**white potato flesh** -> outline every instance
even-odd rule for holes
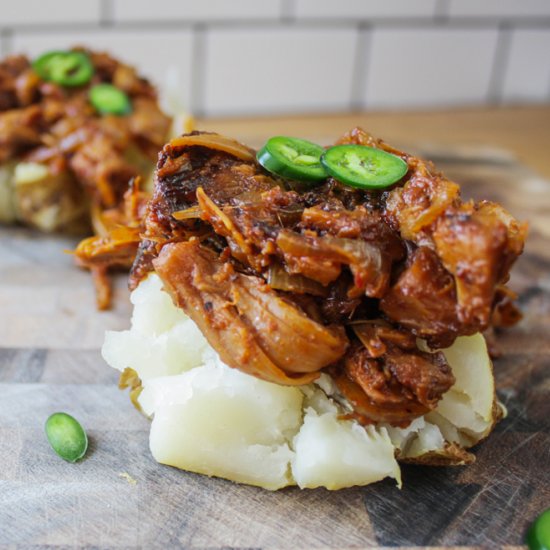
[[[15,162],[7,162],[0,166],[0,223],[12,223],[16,221],[17,216],[17,212],[14,191],[14,182]]]
[[[355,422],[338,420],[339,409],[319,390],[309,387],[308,396],[299,388],[281,386],[260,380],[223,365],[217,357],[207,353],[206,364],[181,375],[152,379],[145,383],[139,401],[145,413],[153,416],[149,447],[158,462],[194,472],[216,476],[273,490],[295,484],[303,488],[324,487],[335,489],[374,482],[389,476],[400,481],[400,471],[394,456],[394,449],[385,430],[365,429]],[[304,398],[307,409],[303,418]]]
[[[14,181],[16,186],[20,186],[32,184],[46,180],[50,175],[50,173],[47,165],[37,163],[19,162],[15,169]]]
[[[478,414],[474,410],[469,396],[463,393],[454,391],[452,388],[443,397],[436,408],[436,412],[449,421],[459,430],[466,429],[476,433],[483,433],[486,428],[488,423]]]
[[[402,452],[405,450],[412,440],[416,438],[419,431],[426,427],[426,422],[424,417],[420,417],[413,420],[409,426],[405,428],[400,428],[384,424],[385,427],[394,446]]]
[[[470,401],[472,409],[487,422],[492,421],[492,410],[495,387],[491,364],[485,340],[480,333],[474,335],[460,337],[454,345],[447,349],[442,350],[453,371],[456,381],[452,388],[453,391],[466,395]]]
[[[16,164],[13,179],[13,190],[17,220],[46,232],[65,230],[70,231],[80,231],[87,225],[88,209],[87,202],[72,175],[68,171],[52,172],[47,165],[33,162],[20,162]]]
[[[327,404],[306,408],[303,423],[293,442],[295,454],[292,464],[292,474],[296,484],[303,488],[325,487],[332,490],[357,485],[364,485],[378,481],[386,477],[393,477],[401,485],[400,470],[394,456],[394,448],[384,427],[378,430],[372,426],[364,427],[352,420],[343,420],[339,418],[341,411],[331,403],[322,391],[316,389],[317,401],[325,400]]]
[[[182,310],[174,306],[170,297],[167,293],[163,291],[162,282],[158,276],[152,275],[140,283],[140,284],[131,294],[130,300],[134,306],[131,323],[133,330],[141,334],[151,336],[155,336],[166,332],[179,323],[187,320],[188,318]]]
[[[155,459],[159,462],[194,472],[226,478],[238,482],[261,486],[270,489],[277,489],[293,483],[289,474],[289,466],[293,453],[289,446],[289,436],[297,431],[301,423],[303,393],[297,388],[279,386],[252,377],[215,362],[211,362],[181,375],[155,379],[153,386],[146,383],[139,402],[150,413],[153,403],[154,413],[150,437],[150,448]]]
[[[438,427],[445,441],[452,443],[457,443],[469,447],[475,443],[467,439],[463,433],[459,432],[458,428],[445,418],[435,411],[432,411],[423,417],[425,423],[429,423]]]
[[[151,276],[141,283],[131,296],[131,300],[134,306],[130,330],[118,332],[110,331],[106,333],[102,354],[108,364],[121,371],[128,367],[134,369],[143,382],[155,377],[179,374],[202,364],[203,353],[209,346],[199,329],[180,309],[174,307],[168,294],[162,290],[162,284],[158,276]]]
[[[494,387],[490,362],[482,335],[458,339],[445,353],[457,381],[435,410],[403,429],[383,425],[364,427],[355,421],[341,419],[350,407],[338,394],[332,379],[323,373],[316,383],[297,388],[281,386],[257,379],[223,364],[191,320],[172,303],[159,278],[153,273],[131,294],[134,307],[131,330],[107,333],[102,352],[106,362],[122,371],[128,366],[137,372],[144,387],[138,399],[143,412],[152,418],[150,445],[153,456],[158,462],[194,472],[258,486],[273,490],[295,484],[303,488],[324,487],[334,489],[368,484],[390,476],[401,483],[395,451],[403,458],[415,458],[432,451],[442,451],[449,442],[471,447],[491,428],[492,412],[487,410],[488,404],[492,407]],[[475,379],[470,372],[471,364],[478,371]]]
[[[404,455],[409,458],[414,458],[419,457],[430,451],[434,451],[443,449],[445,445],[445,440],[438,426],[426,422],[425,426],[419,431],[417,437],[413,438]]]

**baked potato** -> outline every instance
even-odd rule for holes
[[[437,171],[432,164],[394,148],[356,128],[328,149],[304,140],[282,136],[271,138],[258,152],[218,133],[194,132],[171,140],[160,153],[153,194],[140,225],[139,246],[130,276],[134,312],[131,331],[107,334],[103,352],[106,362],[122,371],[121,386],[131,386],[131,399],[152,421],[150,447],[157,461],[197,472],[273,489],[291,485],[336,489],[392,477],[400,484],[399,461],[436,465],[463,465],[475,460],[469,449],[487,436],[504,411],[496,400],[492,366],[482,332],[492,326],[506,295],[510,268],[523,249],[526,228],[496,203],[461,200],[459,186]]]
[[[193,322],[173,303],[156,274],[151,274],[132,292],[133,313],[131,330],[107,333],[102,353],[107,363],[123,372],[132,369],[140,381],[136,403],[151,420],[150,450],[158,462],[186,470],[274,490],[290,485],[306,488],[323,487],[334,489],[367,484],[389,477],[401,483],[398,461],[437,465],[457,465],[472,462],[475,457],[467,450],[486,437],[502,415],[502,409],[496,400],[492,366],[483,335],[460,336],[451,347],[443,351],[457,380],[435,409],[402,429],[383,423],[364,426],[350,416],[352,408],[326,373],[313,383],[296,387],[277,385],[228,367],[222,362]]]

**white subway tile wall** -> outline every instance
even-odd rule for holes
[[[308,0],[295,0],[293,4],[293,12],[297,18],[349,18],[354,19],[361,18],[372,19],[376,18],[427,17],[433,17],[436,6],[436,0],[344,0],[330,1]]]
[[[477,104],[486,102],[497,44],[498,32],[496,28],[476,30],[419,28],[415,29],[376,29],[372,31],[371,53],[363,69],[367,73],[363,99],[367,107],[379,108],[446,106],[454,103],[467,104]]]
[[[354,68],[353,63],[358,31],[350,32],[346,29],[316,28],[291,28],[282,29],[221,29],[208,32],[206,41],[204,112],[215,115],[261,113],[269,111],[342,111],[348,109],[351,99],[351,86]]]
[[[521,101],[544,102],[548,100],[548,88],[550,81],[550,33],[545,30],[522,30],[514,30],[511,37],[510,58],[505,74],[502,93],[505,100],[512,101]]]
[[[207,21],[219,20],[244,21],[254,19],[271,19],[280,17],[282,0],[156,0],[152,1],[126,0],[115,0],[112,11],[113,19],[117,21]]]
[[[545,16],[550,16],[550,2],[547,0],[450,0],[450,5],[449,14],[452,16],[471,16],[475,17],[486,16],[506,17],[519,18]]]
[[[22,52],[34,55],[46,50],[80,44],[109,51],[136,66],[162,88],[169,79],[172,90],[177,89],[178,102],[197,115],[207,116],[384,109],[523,102],[550,102],[550,0],[153,0],[20,0],[11,3],[0,0],[0,56]]]
[[[77,2],[73,0],[17,0],[13,2],[2,0],[0,4],[0,28],[5,28],[11,25],[45,25],[55,23],[83,23],[98,24],[100,20],[100,0],[87,0],[83,2]]]
[[[193,47],[192,30],[135,30],[107,28],[103,30],[62,31],[37,33],[16,33],[13,38],[13,51],[27,54],[33,57],[47,50],[61,49],[71,45],[82,45],[101,51],[112,52],[123,61],[139,67],[141,73],[160,87],[164,86],[169,78],[176,79],[179,84],[182,105],[190,106],[193,62],[192,55]],[[167,58],[169,64],[164,63]]]

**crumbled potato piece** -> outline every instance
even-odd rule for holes
[[[293,483],[289,473],[289,464],[294,454],[289,446],[290,435],[296,433],[301,423],[303,393],[299,389],[275,385],[252,377],[222,365],[215,360],[180,375],[154,379],[145,385],[139,401],[146,412],[154,412],[150,440],[151,451],[157,461],[191,471],[225,478],[270,489],[277,489]]]
[[[140,285],[130,296],[134,307],[131,330],[116,332],[110,331],[106,332],[103,356],[107,363],[121,371],[128,367],[134,368],[142,382],[154,377],[179,374],[202,364],[202,353],[207,349],[208,345],[202,334],[193,322],[180,310],[174,307],[170,298],[163,290],[159,277],[151,276]]]
[[[292,464],[292,474],[297,485],[303,488],[325,487],[332,490],[357,485],[365,485],[391,476],[401,485],[400,471],[394,456],[394,448],[385,428],[376,429],[372,426],[364,427],[352,420],[343,420],[339,418],[342,412],[340,408],[326,396],[323,391],[311,385],[306,389],[305,414],[302,425],[293,442],[295,454]]]

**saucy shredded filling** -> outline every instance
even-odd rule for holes
[[[407,175],[397,184],[382,191],[350,188],[332,177],[299,193],[293,183],[268,173],[246,149],[221,136],[195,133],[167,144],[160,155],[155,189],[141,226],[141,242],[131,273],[132,288],[154,269],[177,305],[193,319],[222,358],[230,366],[279,384],[300,384],[315,379],[322,370],[330,374],[362,423],[384,422],[403,427],[433,409],[454,383],[453,373],[439,349],[450,345],[457,337],[486,330],[500,319],[514,320],[510,295],[505,286],[510,268],[522,250],[527,228],[495,203],[462,201],[458,185],[448,180],[429,163],[399,151],[355,128],[337,143],[365,145],[392,153],[407,163]],[[432,351],[419,348],[418,339],[424,340]]]

